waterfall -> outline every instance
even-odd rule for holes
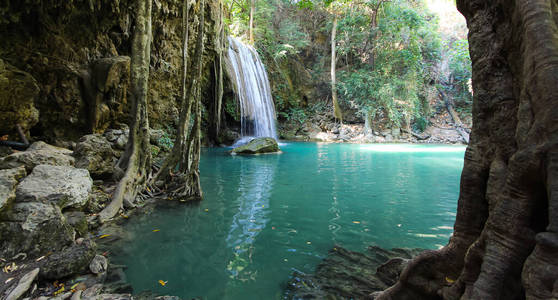
[[[241,42],[236,38],[229,36],[229,42],[228,57],[232,66],[240,105],[241,121],[241,140],[236,142],[235,144],[245,143],[255,137],[271,137],[277,140],[275,111],[268,78],[263,64],[259,56],[254,48]]]

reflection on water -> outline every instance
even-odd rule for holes
[[[238,212],[235,213],[226,240],[227,247],[233,250],[234,255],[227,265],[227,269],[230,274],[230,279],[237,279],[241,281],[251,280],[255,280],[258,271],[253,271],[249,267],[252,262],[252,257],[256,238],[265,227],[269,220],[268,216],[270,207],[269,203],[273,184],[273,179],[277,162],[275,159],[260,160],[248,159],[240,157],[239,163],[241,167],[239,178],[239,195],[236,201],[238,205]]]
[[[464,147],[399,145],[366,145],[289,143],[282,146],[283,155],[231,156],[223,149],[204,149],[200,166],[204,200],[196,204],[171,206],[165,209],[158,208],[152,214],[131,218],[125,228],[135,235],[136,239],[123,239],[120,248],[111,249],[110,263],[127,265],[126,274],[136,293],[148,289],[160,294],[176,295],[184,299],[225,300],[280,299],[284,283],[295,270],[310,273],[333,246],[339,244],[350,250],[362,250],[371,244],[386,248],[399,247],[439,248],[446,244],[453,230],[457,202],[460,173],[463,163]],[[387,147],[395,152],[374,151]],[[164,287],[159,284],[158,280],[169,281]]]

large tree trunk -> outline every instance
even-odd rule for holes
[[[147,108],[147,100],[151,47],[152,32],[151,27],[151,21],[152,1],[136,0],[137,12],[136,23],[132,45],[131,70],[132,97],[133,105],[129,137],[125,151],[118,162],[117,167],[123,175],[113,195],[111,203],[99,213],[99,220],[103,222],[115,216],[124,203],[132,205],[138,192],[142,190],[149,172],[151,160],[149,138],[149,128]]]
[[[333,108],[334,117],[342,122],[342,113],[338,103],[337,93],[336,86],[336,43],[337,21],[337,16],[335,13],[332,27],[331,40],[331,88]]]
[[[191,81],[187,82],[187,59],[188,37],[188,12],[187,1],[184,1],[183,20],[184,39],[183,48],[183,75],[182,100],[177,133],[173,147],[160,169],[154,177],[152,183],[162,182],[166,184],[169,197],[176,198],[181,201],[199,199],[201,198],[201,186],[199,182],[199,159],[201,143],[200,139],[201,135],[201,85],[204,27],[205,1],[201,0],[199,7],[199,22],[192,68],[194,76]],[[194,124],[190,130],[192,108],[194,103]]]
[[[558,109],[558,0],[487,0],[483,1],[457,0],[458,8],[467,18],[473,68],[473,126],[470,143],[466,152],[454,233],[447,246],[437,251],[425,252],[411,262],[403,272],[398,283],[381,294],[379,299],[558,299]]]

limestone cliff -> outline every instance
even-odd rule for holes
[[[27,1],[11,0],[0,3],[0,37],[0,86],[9,85],[9,89],[0,89],[0,135],[10,134],[10,139],[16,139],[15,124],[20,123],[24,130],[34,136],[52,142],[75,141],[84,134],[103,131],[109,127],[116,127],[128,123],[131,40],[135,24],[134,2],[126,0],[86,0],[68,1],[36,0]],[[149,117],[153,128],[173,129],[178,118],[177,102],[180,98],[182,30],[181,25],[182,0],[155,0],[153,7],[153,33],[149,97]],[[223,49],[221,0],[210,0],[205,4],[205,50],[203,56],[203,101],[207,108],[213,105],[216,77],[214,62]],[[200,9],[198,2],[190,1],[192,17]],[[189,25],[191,33],[196,31],[198,20],[193,18]]]

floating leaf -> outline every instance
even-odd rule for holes
[[[54,296],[61,294],[63,291],[64,293],[65,288],[62,284],[62,287],[58,290],[53,293]]]
[[[168,281],[158,280],[158,283],[162,286],[166,286],[166,285]]]
[[[155,229],[151,231],[155,232],[159,232],[161,230],[159,229]]]

